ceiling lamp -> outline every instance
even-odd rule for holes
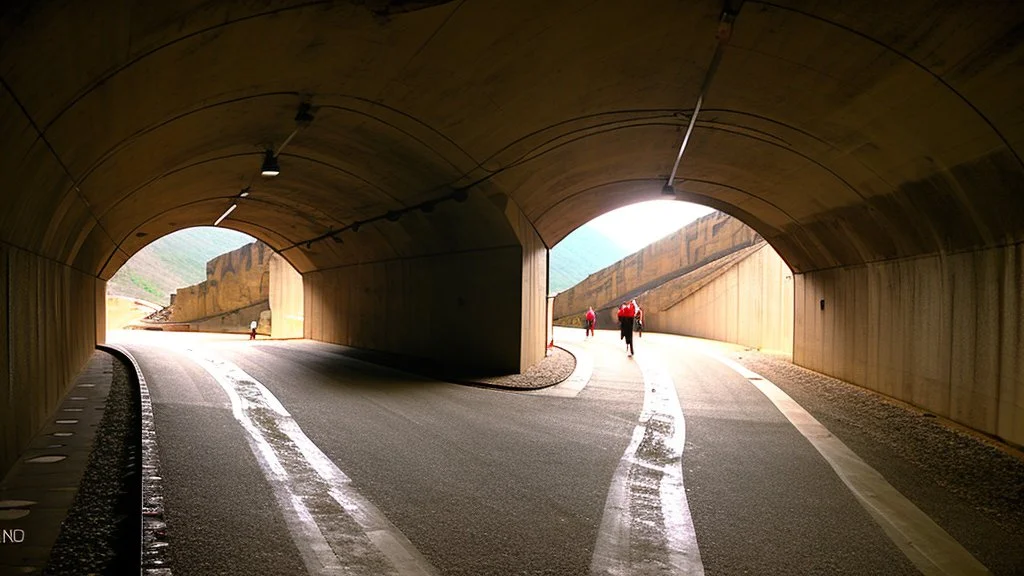
[[[264,159],[261,170],[261,175],[264,177],[274,177],[280,174],[280,168],[277,159],[272,150],[267,150],[265,153]]]

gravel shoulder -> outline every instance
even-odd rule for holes
[[[1024,459],[1017,450],[906,404],[851,384],[796,366],[784,357],[749,350],[730,354],[734,359],[775,383],[888,480],[894,486],[958,540],[995,574],[1024,574],[1024,503]]]
[[[139,552],[139,514],[140,482],[138,465],[139,427],[139,414],[126,367],[116,358],[112,364],[112,382],[87,466],[74,501],[62,526],[44,573],[53,575],[108,574],[123,574],[138,570]]]
[[[470,383],[494,387],[529,390],[544,388],[560,383],[568,378],[576,367],[576,360],[574,356],[563,348],[551,347],[549,355],[536,365],[519,374],[507,375],[473,379]]]

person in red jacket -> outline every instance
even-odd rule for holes
[[[629,356],[634,355],[633,338],[633,329],[637,307],[635,300],[628,303],[624,303],[620,309],[620,321],[623,338],[625,339],[627,351]]]
[[[620,306],[617,313],[617,318],[619,322],[620,326],[620,340],[624,340],[626,335],[625,314],[626,302],[623,302]]]
[[[596,319],[596,315],[592,307],[589,307],[587,312],[585,316],[586,328],[586,336],[594,336],[594,330]]]

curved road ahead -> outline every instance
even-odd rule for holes
[[[564,333],[579,361],[575,382],[536,392],[506,392],[427,380],[346,357],[338,347],[304,340],[251,342],[232,336],[174,335],[130,332],[115,337],[138,361],[150,387],[161,462],[171,570],[178,574],[529,575],[646,574],[900,574],[987,573],[982,563],[891,487],[816,422],[771,393],[767,380],[714,358],[689,340],[650,333],[637,341],[637,356],[628,358],[614,334],[603,332],[586,341],[579,332]]]

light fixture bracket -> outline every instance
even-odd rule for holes
[[[261,176],[266,177],[274,177],[280,174],[280,167],[277,159],[272,149],[265,150],[263,163],[261,169]]]

